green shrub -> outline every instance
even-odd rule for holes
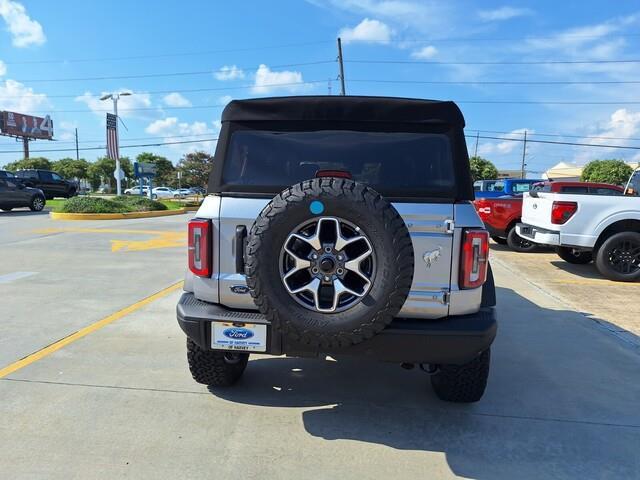
[[[125,195],[112,199],[112,201],[128,207],[133,211],[150,211],[167,210],[167,206],[160,202],[138,195]]]
[[[61,212],[70,213],[123,213],[133,211],[125,205],[108,199],[95,197],[83,197],[73,197],[65,202],[60,210]]]

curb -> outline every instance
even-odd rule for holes
[[[134,219],[160,217],[167,216],[178,215],[197,210],[198,207],[184,207],[177,210],[167,210],[143,212],[115,213],[96,214],[88,213],[75,213],[49,212],[49,215],[52,220],[111,220]]]

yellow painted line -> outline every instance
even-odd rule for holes
[[[157,235],[153,238],[146,240],[111,240],[111,251],[115,252],[123,250],[130,251],[142,251],[156,249],[179,247],[187,246],[187,236],[186,232],[174,232]]]
[[[183,214],[187,212],[184,207],[176,210],[166,210],[158,211],[140,212],[118,213],[95,214],[89,213],[75,213],[53,212],[48,213],[53,220],[111,220],[126,219],[149,218],[176,215]]]
[[[5,367],[0,370],[0,379],[19,370],[35,362],[88,335],[126,316],[182,287],[184,282],[181,281],[141,300],[81,329],[76,332],[13,363]]]
[[[579,285],[606,286],[615,287],[634,287],[640,289],[640,284],[635,283],[631,282],[618,282],[603,280],[593,279],[595,280],[581,280],[568,279],[559,281],[559,280],[548,282],[557,286],[566,284]]]

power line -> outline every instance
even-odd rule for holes
[[[520,61],[431,61],[427,60],[423,61],[417,60],[345,60],[345,63],[374,64],[414,64],[437,65],[542,65],[557,64],[561,65],[574,64],[621,64],[640,63],[639,59],[619,59],[617,60],[564,60]]]
[[[569,38],[603,38],[603,35],[591,34],[580,34],[558,33],[554,35],[540,36],[506,37],[437,37],[429,39],[405,40],[392,42],[393,44],[404,45],[414,43],[419,44],[445,42],[469,42],[486,41],[490,42],[494,41],[499,42],[501,41],[510,42],[544,40],[555,40]],[[616,33],[606,35],[606,39],[632,37],[640,37],[639,33]]]
[[[349,79],[349,82],[372,83],[413,84],[446,85],[554,85],[593,85],[626,84],[640,84],[640,80],[616,81],[600,81],[596,80],[580,81],[513,81],[509,80],[487,81],[483,80],[467,81],[440,81],[436,80],[432,81],[428,80],[380,80],[358,79]]]
[[[38,83],[61,82],[87,81],[113,80],[170,77],[209,75],[217,73],[223,73],[227,71],[224,67],[218,69],[182,72],[151,73],[147,74],[137,74],[109,76],[81,77],[73,77],[46,79],[36,78],[38,79],[16,80],[16,82],[25,83]],[[277,65],[272,65],[269,69],[317,65],[335,63],[337,60],[324,60],[320,61],[306,62]],[[249,67],[235,67],[239,70],[252,70],[257,68],[253,65]]]
[[[527,138],[526,143],[537,143],[546,144],[563,145],[606,148],[621,149],[640,150],[640,146],[613,145],[605,144],[594,144],[575,142],[566,142],[546,140],[534,140]],[[504,141],[525,142],[524,138],[521,139],[515,138],[488,136],[478,136],[482,139],[487,139]],[[465,137],[475,139],[477,135],[465,135]]]
[[[224,53],[228,53],[258,50],[272,50],[276,49],[333,43],[333,41],[327,40],[315,41],[285,44],[275,45],[268,46],[268,45],[261,46],[245,47],[230,49],[213,50],[194,52],[171,53],[159,54],[144,54],[128,56],[93,58],[59,59],[16,61],[3,62],[8,65],[48,64],[63,63],[84,63],[109,61],[132,60],[178,57],[191,56],[200,56]]]
[[[640,138],[628,137],[599,136],[587,135],[563,134],[537,133],[533,133],[529,130],[527,133],[528,136],[538,136],[547,137],[568,138],[592,139],[615,140],[621,140],[640,141]],[[523,132],[510,131],[512,132],[504,131],[486,130],[482,130],[467,128],[467,130],[482,133],[506,134],[511,135],[523,135]]]
[[[150,143],[144,144],[125,145],[121,145],[118,147],[122,149],[131,148],[150,147],[170,145],[211,142],[219,140],[217,138],[212,138],[197,140],[191,140],[167,142]],[[53,149],[31,150],[31,153],[63,152],[76,151],[76,148],[67,148],[65,149]],[[97,146],[95,147],[87,147],[79,148],[80,151],[103,150],[107,147],[103,146]],[[0,151],[0,154],[5,153],[19,153],[23,150],[8,150],[4,151]]]
[[[581,105],[585,106],[592,105],[639,105],[640,101],[629,101],[625,100],[613,101],[573,101],[551,100],[532,101],[516,100],[451,100],[456,103],[461,104],[492,104],[537,105],[570,105],[577,106]],[[192,110],[199,109],[222,108],[228,104],[212,104],[210,105],[170,106],[142,107],[120,109],[120,112],[151,111],[174,110]],[[101,110],[81,109],[73,109],[69,110],[47,110],[48,113],[96,113],[109,112],[108,109]],[[301,85],[313,83],[325,83],[326,79],[312,82],[300,82],[291,85]],[[274,87],[284,86],[288,84],[274,84]],[[31,114],[39,112],[30,111],[23,113]]]
[[[131,90],[132,93],[143,94],[157,94],[180,93],[198,93],[218,91],[223,91],[256,88],[279,87],[322,83],[326,82],[326,78],[325,80],[314,80],[299,82],[286,83],[264,84],[265,85],[247,84],[224,87],[198,88],[192,89],[179,89],[140,91]],[[85,94],[66,94],[62,95],[47,95],[47,98],[74,98],[81,97]],[[0,96],[0,99],[31,98],[35,95],[19,95],[17,96]],[[91,98],[99,98],[98,94],[94,95],[91,95]]]

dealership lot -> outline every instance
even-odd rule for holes
[[[55,222],[46,215],[17,212],[0,215],[0,293],[0,370],[25,357],[25,365],[0,380],[0,442],[8,447],[0,460],[0,478],[194,478],[198,477],[289,478],[547,478],[633,478],[640,469],[640,413],[636,405],[640,397],[639,284],[615,284],[599,278],[592,266],[560,265],[555,253],[515,254],[495,245],[493,268],[498,289],[499,332],[493,350],[493,365],[486,395],[477,405],[447,405],[434,398],[424,372],[353,359],[324,360],[254,357],[238,387],[212,391],[192,381],[186,366],[184,336],[176,324],[174,310],[186,261],[185,215],[141,220],[82,222]],[[30,355],[78,331],[84,332],[48,355]]]

